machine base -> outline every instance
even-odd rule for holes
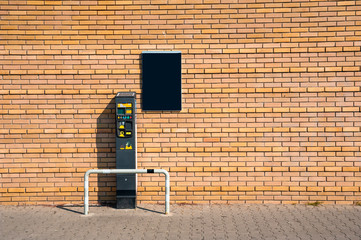
[[[134,197],[117,197],[116,205],[116,209],[135,209],[136,207],[136,198]]]

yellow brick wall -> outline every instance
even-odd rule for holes
[[[136,91],[138,106],[138,168],[161,168],[171,171],[171,199],[173,203],[300,203],[316,201],[351,204],[361,200],[360,148],[361,144],[361,1],[318,1],[220,0],[48,1],[10,1],[0,1],[0,204],[82,204],[83,176],[86,170],[93,168],[115,168],[114,131],[114,95],[120,91]],[[181,112],[142,112],[141,107],[140,53],[146,50],[177,50],[182,52],[183,108]],[[139,175],[138,200],[144,202],[163,202],[164,181],[160,175]],[[114,201],[115,189],[115,176],[93,176],[90,182],[92,203],[105,203]]]

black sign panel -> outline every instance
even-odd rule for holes
[[[142,53],[142,106],[143,110],[156,111],[164,110],[173,111],[180,111],[182,107],[181,105],[182,101],[181,88],[181,51],[146,51]]]

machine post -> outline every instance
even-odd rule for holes
[[[116,142],[116,169],[137,169],[137,151],[136,134],[137,136],[136,127],[136,92],[118,92],[115,98],[115,112]],[[137,179],[136,174],[117,174],[116,181],[116,208],[121,209],[132,209],[136,208]]]

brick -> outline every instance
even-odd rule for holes
[[[353,72],[356,71],[354,72],[360,71],[360,67],[342,67],[342,71],[348,71]]]
[[[241,53],[246,53],[244,54],[251,53],[256,53],[256,49],[250,48],[246,49],[248,48],[243,48],[239,49],[240,54]]]
[[[77,190],[77,188],[75,187],[61,187],[60,190],[62,192],[76,192]]]
[[[270,147],[256,147],[256,151],[259,152],[268,152],[272,151],[272,148]]]
[[[237,167],[221,167],[221,172],[233,172],[237,171]]]
[[[146,147],[145,152],[153,153],[160,152],[163,150],[160,148],[147,148]]]
[[[221,150],[223,152],[237,152],[238,150],[238,148],[236,147],[222,147]]]
[[[170,191],[171,190],[173,192],[182,191],[186,191],[187,189],[187,187],[171,187]]]
[[[221,189],[221,187],[219,186],[213,186],[207,187],[207,186],[203,188],[205,189],[203,190],[212,192],[215,191],[220,191]]]
[[[11,173],[25,173],[25,169],[23,168],[17,168],[13,169],[15,168],[12,168],[8,169],[8,172]]]
[[[341,147],[324,147],[324,151],[341,151]]]
[[[202,172],[203,171],[203,167],[187,167],[187,172]]]
[[[44,151],[44,153],[59,153],[61,150],[62,149],[54,148],[45,148]]]
[[[323,187],[307,187],[307,191],[312,192],[322,192],[324,190]]]
[[[204,187],[188,187],[187,190],[190,191],[204,191]]]
[[[79,94],[79,90],[63,90],[62,93],[67,95],[70,94],[70,95]]]
[[[37,192],[41,192],[44,190],[41,188],[27,188],[25,189],[27,193]]]
[[[326,187],[325,186],[324,191],[329,192],[340,192],[341,191],[341,187]]]
[[[343,127],[343,132],[359,132],[360,130],[360,128],[358,127]]]
[[[6,190],[10,193],[24,193],[25,192],[25,188],[9,188]]]
[[[272,172],[286,172],[290,169],[288,167],[272,167]]]
[[[203,168],[204,172],[219,172],[220,170],[220,168],[218,167],[205,167]]]
[[[290,109],[288,108],[273,108],[273,112],[282,112],[280,113],[285,112],[290,112]]]
[[[171,152],[186,152],[187,150],[187,148],[171,148]],[[160,152],[161,150],[161,148],[154,148],[152,149],[157,149],[158,151],[156,152]]]
[[[272,170],[271,167],[255,167],[255,171],[258,172],[256,171],[261,172],[270,172]]]
[[[204,148],[199,147],[197,148],[187,148],[187,152],[204,152]]]
[[[342,71],[342,67],[325,67],[325,71],[330,72],[338,72]]]
[[[228,54],[235,54],[240,52],[239,49],[223,49],[223,53]]]
[[[325,131],[328,132],[342,132],[342,127],[326,127]]]
[[[221,189],[221,191],[232,192],[234,192],[238,190],[237,186],[222,186]]]
[[[248,192],[249,191],[253,191],[256,189],[252,186],[239,186],[238,189],[238,191],[244,191]]]
[[[169,171],[172,172],[186,172],[187,168],[185,167],[171,167]]]
[[[358,192],[359,191],[359,187],[342,187],[342,192]]]
[[[325,112],[340,112],[341,110],[341,108],[339,107],[325,107],[324,111],[325,109]]]
[[[253,172],[255,170],[254,167],[238,167],[238,171],[241,172]]]
[[[340,167],[325,167],[325,171],[328,172],[339,172],[343,169]]]
[[[342,171],[345,172],[359,172],[360,171],[360,167],[342,167]]]
[[[306,187],[296,186],[291,186],[290,189],[290,191],[302,192],[306,191]]]
[[[272,187],[270,186],[256,186],[255,189],[255,191],[272,191]]]
[[[355,92],[353,91],[358,92],[360,91],[360,87],[344,87],[343,86],[342,91],[347,92]]]
[[[189,111],[188,109],[189,113],[204,113],[205,111],[205,109],[189,109]]]
[[[288,152],[289,150],[289,148],[287,147],[273,147],[272,150],[274,152]]]
[[[273,186],[272,189],[273,191],[277,191],[288,192],[289,191],[289,187],[285,186]]]
[[[273,132],[288,132],[291,130],[288,128],[273,128]]]

